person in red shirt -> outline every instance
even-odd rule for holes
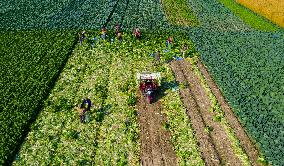
[[[107,31],[105,27],[103,27],[102,30],[101,34],[102,33],[101,37],[103,37],[101,38],[105,40],[106,39],[106,35]]]
[[[172,45],[173,41],[173,38],[171,37],[169,37],[166,42],[166,46],[167,48]]]
[[[140,29],[136,27],[133,31],[134,36],[138,39],[142,38],[141,37],[141,33]]]

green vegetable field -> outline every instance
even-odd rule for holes
[[[34,0],[8,1],[0,0],[0,121],[0,165],[145,165],[180,165],[184,166],[223,165],[271,165],[280,166],[284,165],[284,79],[284,30],[263,17],[256,14],[232,0],[160,0],[64,0],[60,1]],[[147,103],[148,88],[146,93],[141,90],[141,83],[136,74],[146,72],[161,74],[158,88],[152,92],[153,102]],[[81,112],[80,105],[84,99],[90,99],[92,103],[90,109],[84,114],[85,123],[80,122]],[[132,33],[135,26],[141,30],[142,38],[137,40]],[[122,37],[120,42],[115,30],[116,25],[120,26]],[[106,39],[102,38],[101,27],[106,27]],[[82,30],[86,32],[85,39],[80,43]],[[169,37],[173,39],[172,43],[168,41]]]

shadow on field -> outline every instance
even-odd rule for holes
[[[101,108],[96,111],[96,116],[95,118],[96,122],[100,123],[104,120],[105,116],[110,114],[111,112],[109,111],[112,106],[113,105],[109,104]]]
[[[159,89],[155,92],[153,96],[154,96],[152,103],[153,101],[153,103],[157,102],[157,101],[165,96],[166,96],[166,91],[168,90],[172,90],[178,88],[178,84],[174,81],[170,81],[170,82],[167,81],[163,78],[162,77],[161,84],[161,85]]]

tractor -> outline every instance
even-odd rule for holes
[[[137,76],[137,80],[139,84],[139,88],[142,93],[144,97],[146,97],[148,103],[151,104],[153,101],[155,93],[158,89],[160,85],[160,73],[154,73],[144,72],[142,73],[138,73]]]

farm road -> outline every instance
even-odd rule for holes
[[[141,166],[170,166],[177,165],[176,155],[174,151],[173,147],[170,141],[170,133],[163,128],[162,124],[165,120],[163,114],[162,116],[161,111],[162,107],[159,101],[151,104],[148,104],[142,94],[139,91],[138,96],[138,118],[140,125],[141,155]]]

